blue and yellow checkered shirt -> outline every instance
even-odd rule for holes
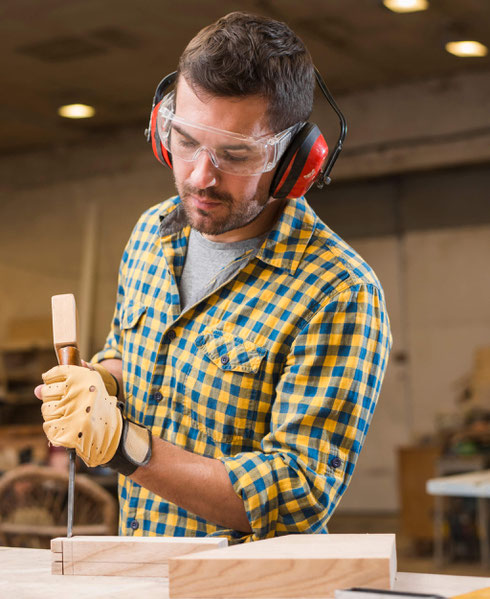
[[[317,217],[304,198],[291,200],[258,251],[251,258],[241,257],[238,270],[231,279],[222,281],[198,303],[181,314],[178,290],[190,229],[183,219],[178,196],[147,210],[136,224],[121,261],[116,310],[104,349],[92,359],[122,358],[126,417],[151,429],[153,435],[198,454],[222,461],[236,492],[243,500],[253,533],[249,535],[217,526],[153,494],[124,476],[119,477],[121,535],[226,536],[232,542],[255,540],[288,533],[327,533],[327,522],[348,484],[372,417],[388,359],[391,337],[383,293],[378,279],[364,260]]]

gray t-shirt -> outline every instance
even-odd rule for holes
[[[233,276],[234,272],[242,268],[244,264],[239,258],[243,256],[247,263],[257,253],[266,235],[232,243],[225,243],[208,240],[195,230],[191,228],[185,261],[179,285],[181,308],[182,312],[199,302],[200,300]]]

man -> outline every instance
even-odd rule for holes
[[[314,68],[304,45],[284,23],[234,12],[201,31],[189,44],[180,60],[175,93],[162,100],[157,127],[164,147],[171,155],[178,195],[146,211],[135,227],[122,258],[114,319],[106,344],[87,368],[62,366],[45,373],[37,393],[43,400],[44,430],[53,444],[73,447],[89,466],[107,463],[119,471],[120,534],[185,536],[226,535],[233,543],[291,533],[326,533],[328,520],[349,482],[373,413],[387,361],[391,340],[382,289],[371,268],[315,215],[303,197],[282,200],[272,197],[270,189],[281,153],[281,145],[311,113],[314,87]],[[120,413],[114,398],[117,394],[124,405]]]

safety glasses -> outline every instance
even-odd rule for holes
[[[176,116],[174,112],[175,94],[173,90],[163,98],[158,112],[156,124],[161,141],[166,149],[173,156],[188,162],[192,162],[198,159],[202,152],[206,152],[215,167],[223,172],[236,175],[255,175],[270,171],[275,167],[294,135],[304,123],[299,123],[272,136],[268,135],[258,138],[254,138],[191,122]]]

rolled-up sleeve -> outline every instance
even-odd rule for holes
[[[329,299],[316,311],[297,336],[290,348],[276,391],[271,413],[270,432],[262,439],[260,451],[243,452],[233,456],[221,458],[236,492],[243,500],[253,533],[246,540],[255,540],[288,533],[326,533],[326,523],[347,487],[371,421],[386,367],[391,343],[389,323],[382,293],[375,285],[361,283],[350,286]]]

